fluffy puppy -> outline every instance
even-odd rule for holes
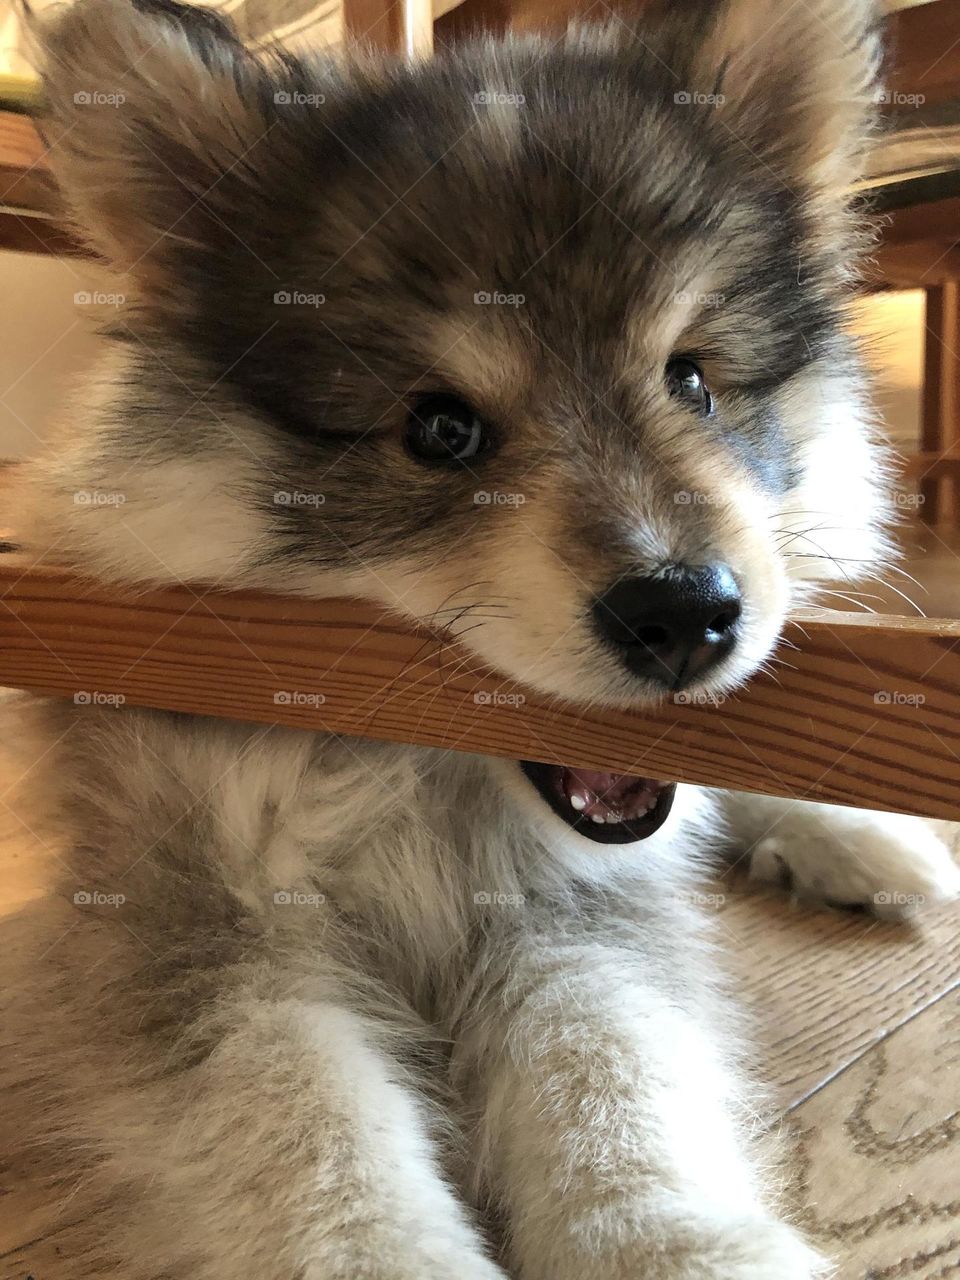
[[[836,565],[869,573],[881,554],[882,472],[868,429],[859,366],[841,319],[858,245],[844,195],[871,115],[878,46],[867,0],[729,0],[652,9],[641,27],[471,46],[423,65],[249,55],[219,18],[160,0],[81,0],[41,32],[56,170],[79,229],[121,275],[107,356],[22,484],[23,544],[34,553],[115,582],[187,582],[367,596],[425,623],[449,623],[476,657],[547,693],[620,705],[729,690],[764,662],[803,583]],[[764,1187],[728,998],[718,986],[693,887],[720,802],[669,783],[135,710],[27,702],[18,731],[32,747],[34,808],[61,830],[58,892],[13,922],[5,947],[2,1145],[16,1175],[42,1173],[65,1207],[59,1280],[495,1280],[809,1280],[825,1270]],[[863,815],[810,866],[811,823],[751,808],[752,841],[775,822],[781,845],[763,856],[815,884],[829,865],[842,897],[867,852],[861,896],[883,875],[951,888],[949,859],[918,823],[895,833]],[[876,830],[889,856],[869,863]]]

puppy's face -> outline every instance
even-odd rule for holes
[[[130,304],[112,328],[122,352],[93,435],[77,446],[100,487],[119,487],[127,499],[103,537],[100,566],[136,577],[210,577],[312,592],[349,589],[455,630],[483,661],[549,693],[624,704],[682,689],[721,690],[748,676],[772,649],[797,580],[836,566],[852,571],[875,555],[875,463],[858,401],[856,364],[840,326],[843,289],[853,251],[843,192],[868,116],[875,53],[866,0],[821,0],[782,11],[772,0],[726,0],[653,15],[638,34],[479,47],[417,68],[254,61],[215,20],[151,0],[134,11],[122,0],[82,0],[47,38],[51,109],[62,134],[59,171],[81,225],[130,278]],[[81,510],[66,541],[97,561],[103,510]]]

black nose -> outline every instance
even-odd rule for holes
[[[618,646],[630,671],[675,689],[683,688],[731,652],[737,642],[737,623],[741,613],[741,596],[734,576],[726,566],[717,564],[701,567],[673,565],[651,576],[622,579],[594,602],[593,613],[603,637]]]

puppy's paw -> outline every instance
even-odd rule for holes
[[[677,1223],[674,1239],[665,1241],[655,1256],[647,1257],[629,1274],[630,1280],[781,1280],[827,1280],[833,1270],[832,1265],[818,1253],[789,1225],[770,1218],[749,1219],[713,1224]]]
[[[617,1230],[607,1229],[599,1240],[593,1230],[576,1230],[571,1237],[561,1232],[529,1258],[523,1258],[516,1272],[520,1280],[827,1280],[834,1267],[787,1224],[767,1216],[707,1219],[695,1208],[687,1214],[682,1209],[665,1214],[624,1215]]]
[[[750,878],[780,885],[799,896],[822,899],[834,905],[866,907],[880,916],[898,918],[908,916],[928,903],[949,900],[960,894],[960,872],[949,851],[928,823],[916,817],[818,805],[798,805],[783,815],[768,834],[759,839],[750,852]]]
[[[365,1232],[359,1239],[344,1241],[340,1247],[329,1247],[324,1257],[306,1270],[303,1280],[508,1280],[506,1273],[483,1253],[479,1238],[458,1224],[448,1231],[442,1225],[420,1226],[413,1222],[407,1229],[391,1227],[385,1230]]]
[[[676,1272],[664,1269],[661,1280],[827,1280],[834,1270],[832,1264],[816,1251],[790,1226],[775,1220],[748,1220],[722,1227],[715,1238],[705,1241],[700,1247],[701,1252],[690,1257],[684,1267]]]

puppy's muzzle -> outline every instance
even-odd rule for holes
[[[631,673],[673,690],[680,690],[709,672],[731,653],[738,641],[738,626],[742,610],[740,591],[732,572],[722,563],[704,566],[670,565],[650,576],[622,578],[593,603],[593,618],[606,644],[614,646]]]

